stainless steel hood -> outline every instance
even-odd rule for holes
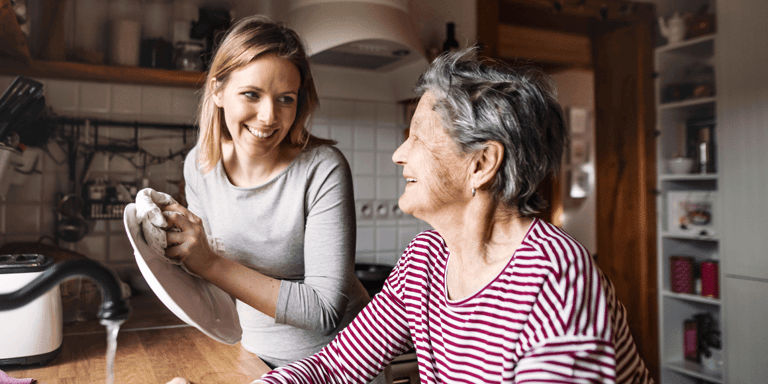
[[[288,25],[301,35],[307,46],[321,97],[330,97],[379,101],[398,101],[414,97],[412,90],[419,76],[428,66],[427,59],[410,22],[406,0],[291,0]]]

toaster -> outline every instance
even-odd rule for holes
[[[63,340],[63,318],[61,294],[58,285],[21,308],[5,311],[0,311],[0,345],[0,365],[45,365],[60,352]],[[37,254],[14,254],[12,255],[0,255],[0,293],[4,294],[14,292],[24,287],[42,273],[53,264],[53,259],[49,256]]]

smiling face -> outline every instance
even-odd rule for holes
[[[257,157],[273,155],[288,134],[296,116],[300,77],[298,69],[291,62],[272,54],[268,54],[254,60],[247,65],[231,73],[224,87],[213,95],[214,103],[222,109],[227,128],[238,152]]]
[[[399,200],[399,206],[402,211],[428,222],[437,215],[465,205],[469,189],[468,178],[469,156],[461,156],[457,146],[449,136],[443,127],[440,115],[434,111],[434,95],[430,92],[426,92],[419,102],[411,122],[408,139],[393,153],[393,161],[404,167],[403,176],[407,181],[406,188]]]

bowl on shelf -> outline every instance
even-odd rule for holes
[[[668,168],[672,174],[687,174],[691,172],[693,165],[693,159],[687,158],[678,157],[673,159],[668,160]]]

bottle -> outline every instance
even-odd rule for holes
[[[443,52],[448,52],[457,51],[459,48],[459,44],[455,37],[455,23],[451,22],[448,22],[447,25],[446,35],[446,39],[443,45]]]
[[[698,133],[699,138],[697,146],[697,151],[698,167],[700,174],[705,174],[711,172],[712,155],[709,128],[702,128]]]

